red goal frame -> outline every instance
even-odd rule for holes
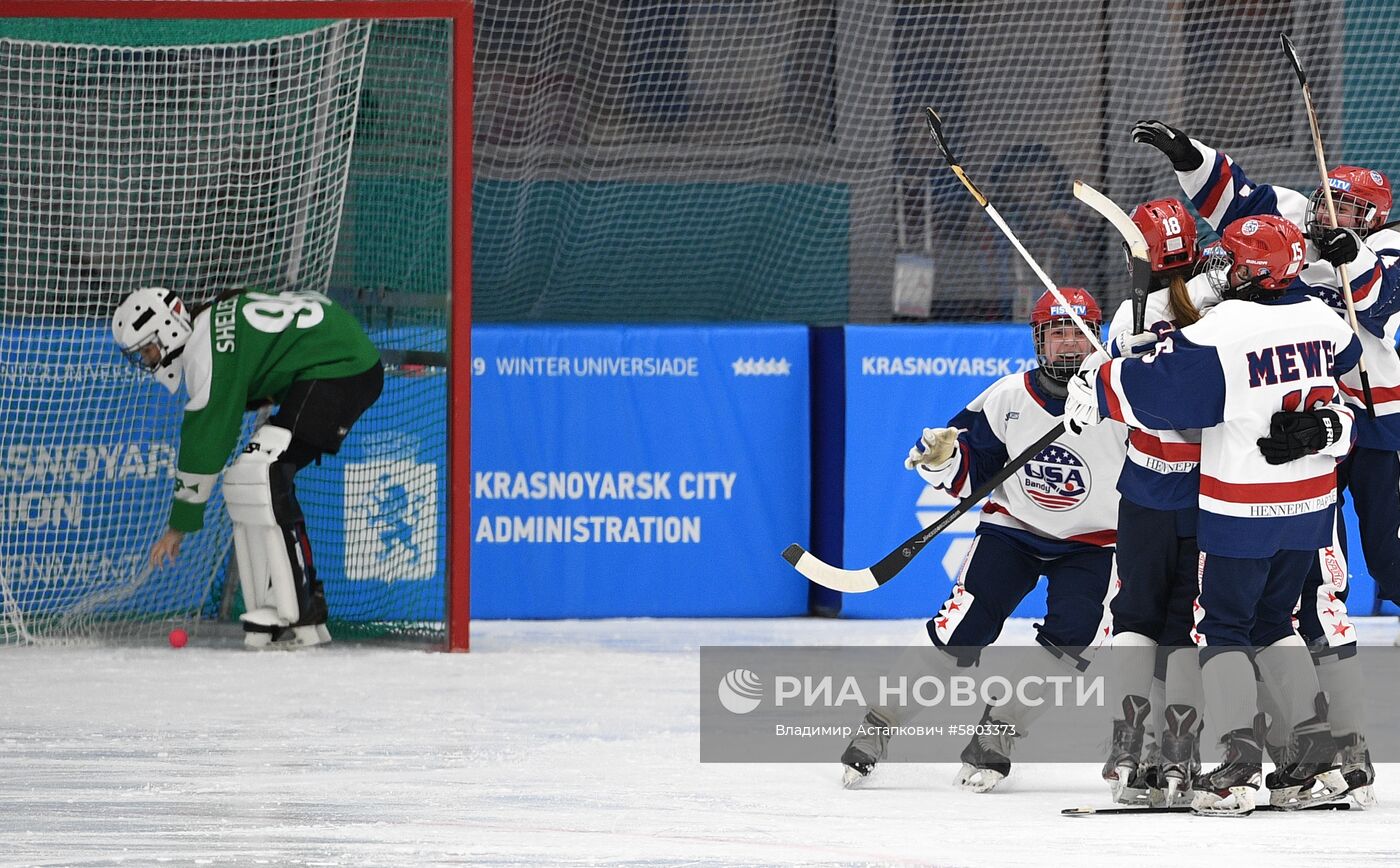
[[[0,18],[241,19],[444,19],[453,21],[452,142],[451,262],[449,299],[448,440],[448,534],[444,613],[447,652],[469,650],[471,523],[470,519],[471,295],[472,40],[472,0],[6,0],[0,7]]]

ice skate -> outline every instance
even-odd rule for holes
[[[1341,771],[1341,756],[1339,747],[1331,732],[1327,722],[1327,706],[1325,696],[1319,693],[1315,701],[1316,715],[1296,725],[1290,739],[1289,753],[1292,757],[1292,761],[1270,773],[1265,782],[1270,792],[1270,804],[1283,810],[1294,810],[1343,798],[1348,790],[1347,782]]]
[[[861,729],[842,754],[843,773],[842,786],[848,789],[860,787],[868,778],[878,763],[885,758],[889,737],[888,728],[894,725],[874,710],[869,710],[862,722]]]
[[[1199,742],[1200,726],[1198,714],[1194,707],[1180,704],[1168,706],[1165,715],[1165,730],[1162,737],[1160,764],[1157,768],[1155,778],[1148,781],[1155,793],[1150,792],[1150,801],[1155,806],[1174,806],[1188,804],[1192,798],[1193,779],[1199,774],[1201,768]]]
[[[1143,789],[1146,794],[1146,805],[1159,808],[1167,804],[1167,783],[1162,770],[1162,759],[1159,745],[1149,737],[1142,762],[1129,785],[1129,789]]]
[[[1374,806],[1376,802],[1373,787],[1375,772],[1364,737],[1358,733],[1337,738],[1341,751],[1341,772],[1348,785],[1348,794],[1360,809],[1366,809]]]
[[[1113,800],[1120,804],[1148,804],[1148,787],[1141,772],[1144,737],[1144,726],[1150,708],[1147,698],[1130,695],[1123,698],[1123,717],[1114,720],[1112,739],[1109,756],[1102,770],[1103,779],[1109,784]]]
[[[304,625],[302,626],[278,626],[269,631],[250,631],[244,633],[244,644],[246,649],[260,651],[298,650],[328,643],[330,639],[329,633],[325,632],[323,639],[322,632],[326,629],[324,625]]]
[[[1262,770],[1262,751],[1259,738],[1253,726],[1230,731],[1220,740],[1226,754],[1223,763],[1214,770],[1196,776],[1192,783],[1194,791],[1191,806],[1194,814],[1206,816],[1247,816],[1255,810],[1255,795],[1261,784]]]
[[[963,763],[955,779],[955,784],[962,789],[981,793],[990,791],[1009,775],[1011,764],[1009,757],[1012,741],[1015,737],[1015,725],[991,717],[992,708],[987,706],[977,726],[977,731],[962,752],[960,757]]]

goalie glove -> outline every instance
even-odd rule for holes
[[[1099,410],[1096,384],[1098,369],[1082,369],[1068,381],[1064,417],[1066,428],[1076,435],[1081,433],[1087,428],[1098,424],[1104,420]]]
[[[1154,332],[1146,331],[1144,332],[1132,333],[1124,332],[1119,334],[1113,341],[1114,354],[1118,357],[1137,358],[1150,354],[1154,349],[1158,340],[1158,335]]]
[[[1204,158],[1185,133],[1157,120],[1140,120],[1132,129],[1132,141],[1152,146],[1168,157],[1177,172],[1191,172],[1203,163]]]
[[[1272,416],[1269,436],[1257,439],[1257,444],[1266,461],[1272,465],[1279,465],[1321,452],[1338,443],[1344,435],[1345,429],[1340,414],[1328,408],[1304,412],[1277,412]]]

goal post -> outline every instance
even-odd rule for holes
[[[187,539],[176,567],[151,570],[143,561],[168,512],[183,395],[173,398],[121,362],[107,327],[117,299],[139,286],[164,285],[196,304],[227,288],[326,291],[352,308],[382,351],[389,373],[384,394],[337,456],[299,474],[298,485],[333,619],[350,635],[409,635],[458,651],[469,646],[472,3],[467,0],[344,2],[336,0],[14,0],[0,10],[0,377],[0,645],[151,637],[227,613],[229,527],[216,493],[202,532]]]

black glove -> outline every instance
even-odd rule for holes
[[[1269,464],[1278,465],[1317,453],[1337,442],[1342,434],[1342,423],[1338,414],[1333,410],[1322,409],[1308,412],[1278,412],[1272,416],[1269,437],[1257,439],[1257,445]]]
[[[1344,228],[1326,228],[1323,232],[1321,240],[1317,244],[1318,251],[1322,258],[1334,266],[1344,265],[1352,261],[1357,256],[1360,246],[1360,238],[1354,231]]]
[[[1141,120],[1133,127],[1132,137],[1135,142],[1147,144],[1159,150],[1170,159],[1174,168],[1181,172],[1189,172],[1199,167],[1203,161],[1203,157],[1185,133],[1157,120]]]

